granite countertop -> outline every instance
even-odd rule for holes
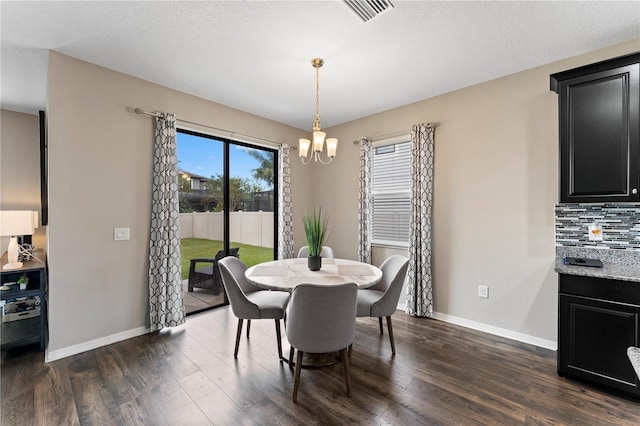
[[[571,247],[557,246],[556,250],[555,271],[561,274],[576,275],[618,280],[640,282],[640,251],[576,247]],[[564,257],[571,257],[597,259],[601,260],[603,263],[603,268],[567,265],[562,262]]]

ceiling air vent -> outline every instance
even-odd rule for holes
[[[394,7],[390,1],[386,0],[343,0],[345,4],[351,8],[364,22],[368,21],[386,11]]]

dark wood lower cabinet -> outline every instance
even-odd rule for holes
[[[559,282],[559,319],[558,354],[558,374],[580,378],[606,387],[640,399],[640,382],[627,356],[627,347],[638,346],[640,311],[640,283],[560,274]]]

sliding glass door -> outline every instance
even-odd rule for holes
[[[277,200],[276,188],[277,176],[277,151],[227,139],[179,129],[177,139],[180,197],[181,255],[186,314],[193,313],[228,303],[222,285],[216,260],[228,255],[238,256],[248,266],[276,258]]]
[[[240,247],[240,259],[249,266],[275,259],[276,235],[276,198],[275,185],[276,179],[275,166],[277,159],[277,151],[232,143],[229,146],[229,211],[228,225],[229,235],[228,239],[234,247]]]

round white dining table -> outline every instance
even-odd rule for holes
[[[266,262],[255,265],[246,270],[245,275],[250,282],[261,288],[291,292],[299,284],[306,283],[330,286],[353,282],[360,288],[372,287],[382,279],[382,270],[372,265],[357,261],[335,258],[322,258],[322,268],[318,271],[309,271],[307,258],[294,258],[289,259]]]

